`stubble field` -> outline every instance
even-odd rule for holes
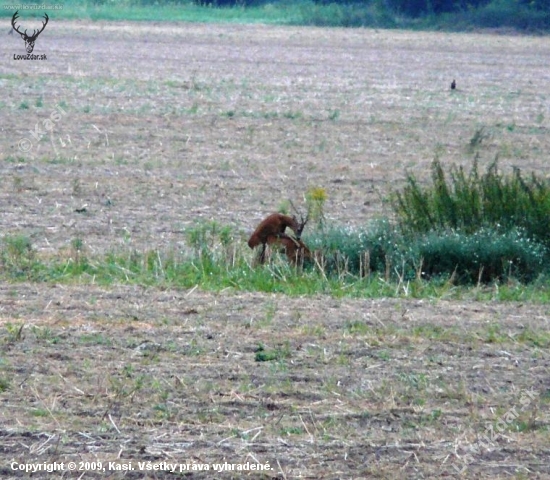
[[[216,25],[51,22],[36,43],[35,54],[47,53],[46,61],[15,61],[12,55],[24,53],[22,39],[7,36],[1,41],[0,102],[0,228],[3,235],[28,235],[39,256],[58,255],[80,239],[90,258],[115,249],[185,249],[185,230],[196,222],[215,220],[248,234],[259,220],[289,198],[300,204],[308,187],[323,187],[329,196],[325,209],[329,222],[361,226],[374,217],[388,215],[387,193],[402,184],[407,170],[428,179],[431,159],[468,165],[476,154],[484,166],[497,157],[503,169],[515,166],[545,176],[549,146],[550,46],[546,38],[511,36]],[[549,478],[549,313],[546,305],[399,299],[293,298],[258,293],[186,291],[126,285],[103,287],[90,284],[2,283],[0,290],[0,471],[4,477],[28,477],[11,463],[101,462],[106,472],[38,473],[33,478],[173,478],[167,471],[141,471],[138,462],[189,464],[270,464],[269,472],[177,472],[190,478],[436,478],[461,474],[466,478]],[[117,472],[108,462],[133,467],[132,471]],[[256,361],[264,352],[275,355],[272,361]],[[448,88],[454,77],[459,89]]]

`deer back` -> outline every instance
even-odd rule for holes
[[[274,213],[265,218],[257,227],[248,240],[248,244],[250,248],[254,248],[259,245],[268,243],[268,239],[271,235],[276,237],[282,235],[287,227],[291,228],[296,233],[299,227],[299,226],[295,218],[278,213]]]

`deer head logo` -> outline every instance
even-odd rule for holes
[[[33,30],[33,34],[29,36],[26,29],[25,32],[21,32],[16,25],[16,21],[18,17],[18,11],[16,11],[12,18],[12,26],[15,31],[20,34],[24,41],[26,50],[29,54],[33,52],[35,42],[40,33],[44,30],[49,20],[48,14],[44,14],[45,21],[41,29],[37,30]]]

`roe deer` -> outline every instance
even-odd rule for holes
[[[248,240],[248,246],[252,249],[259,245],[263,245],[259,257],[260,263],[265,263],[266,245],[281,245],[285,250],[287,257],[291,263],[295,263],[299,260],[306,258],[311,258],[310,251],[300,239],[301,234],[309,217],[307,217],[299,223],[296,217],[292,217],[278,213],[274,213],[265,218],[257,227]],[[287,227],[292,229],[296,238],[291,237],[285,233]]]
[[[257,227],[251,236],[248,241],[248,246],[252,249],[261,244],[265,245],[267,242],[269,237],[273,236],[277,237],[281,235],[285,235],[285,229],[288,227],[292,229],[296,235],[299,235],[297,231],[299,228],[296,218],[278,213],[274,213],[265,218]]]
[[[273,247],[279,245],[283,247],[289,262],[294,265],[302,265],[305,259],[312,260],[312,254],[308,248],[300,239],[296,239],[285,235],[285,236],[276,237],[272,236],[268,238],[267,244]],[[260,258],[262,264],[265,258]]]

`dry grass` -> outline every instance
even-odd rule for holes
[[[358,225],[387,212],[381,199],[404,179],[404,168],[425,176],[436,153],[444,163],[466,162],[477,152],[483,164],[499,153],[502,166],[515,165],[544,174],[549,142],[549,46],[546,38],[252,26],[126,24],[50,22],[34,53],[48,53],[47,62],[16,62],[10,57],[22,51],[22,40],[10,37],[0,44],[0,53],[7,59],[0,75],[0,192],[2,233],[28,235],[41,253],[57,253],[79,238],[90,256],[123,245],[138,249],[182,246],[184,228],[199,219],[227,222],[246,232],[287,198],[300,199],[307,186],[324,186],[329,196],[325,209],[329,221]],[[465,478],[548,478],[548,314],[546,306],[433,302],[335,300],[324,297],[295,299],[257,294],[223,295],[126,287],[25,285],[2,285],[0,309],[1,467],[3,477],[15,477],[9,462],[79,461],[268,462],[275,468],[266,478],[437,478],[454,472],[451,465],[466,466]],[[486,427],[518,404],[525,390],[537,391],[536,398],[490,447],[466,457]],[[59,105],[67,112],[27,155],[18,151],[18,142]],[[277,362],[255,362],[257,345],[286,352]],[[488,135],[472,151],[471,140],[481,126]],[[142,478],[145,472],[110,473],[110,478]],[[149,472],[150,478],[165,478],[169,474]],[[457,79],[458,90],[450,92],[451,79]],[[213,478],[212,474],[192,474],[193,478]],[[215,478],[242,478],[230,473]]]
[[[482,125],[490,136],[480,145],[481,163],[492,161],[498,152],[503,167],[514,163],[523,169],[543,172],[549,144],[547,41],[540,38],[349,30],[200,25],[163,26],[56,22],[40,40],[35,53],[47,52],[47,62],[7,62],[0,81],[3,90],[0,146],[3,156],[0,192],[5,206],[0,225],[3,231],[32,233],[34,244],[46,251],[55,251],[76,236],[82,236],[93,251],[102,251],[116,244],[131,242],[137,248],[179,244],[182,228],[200,218],[230,223],[248,231],[286,198],[300,199],[307,186],[325,186],[329,196],[326,208],[328,219],[342,223],[363,224],[376,214],[387,213],[381,201],[392,187],[403,181],[405,168],[426,175],[435,153],[445,162],[470,162],[469,142]],[[38,121],[43,122],[59,103],[68,113],[24,156],[16,147]],[[0,48],[6,58],[21,50],[22,40],[10,37]],[[451,92],[450,81],[456,77],[459,90]],[[86,204],[87,216],[74,212]]]
[[[546,307],[376,300],[371,301],[337,300],[323,297],[298,299],[259,294],[233,295],[147,290],[141,288],[49,287],[24,284],[4,287],[1,293],[11,314],[1,317],[3,376],[9,378],[10,388],[2,394],[3,476],[11,474],[7,461],[92,461],[204,463],[258,461],[276,467],[266,478],[436,478],[467,465],[467,478],[548,478],[548,407],[546,374],[548,367],[548,324]],[[520,415],[487,449],[472,455],[469,448],[486,429],[514,406]],[[267,349],[283,348],[289,356],[274,362],[255,362],[255,350],[260,343]],[[521,412],[522,391],[537,391],[536,398]],[[543,348],[535,347],[533,339],[547,342]],[[19,336],[7,334],[19,330],[20,323],[25,325]],[[139,471],[123,478],[141,478]],[[228,474],[215,478],[242,478]]]

